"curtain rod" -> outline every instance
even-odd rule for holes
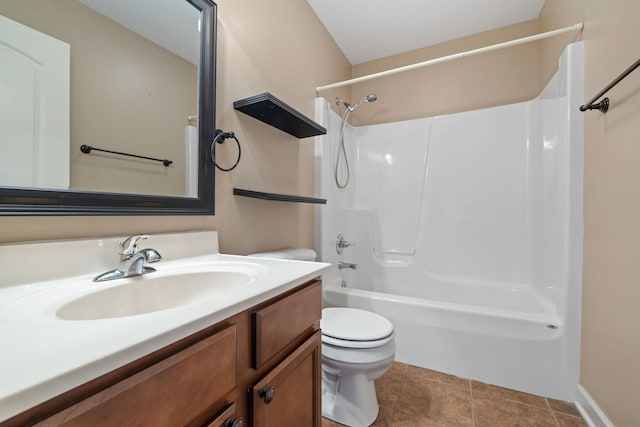
[[[484,47],[429,60],[376,73],[359,77],[344,81],[322,86],[316,87],[316,93],[321,91],[349,85],[377,78],[432,65],[483,53],[508,47],[539,40],[559,35],[565,33],[583,30],[583,23],[579,23],[574,25],[526,37]]]

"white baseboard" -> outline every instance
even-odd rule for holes
[[[577,386],[576,407],[589,427],[614,427],[614,426],[587,391],[579,383]]]

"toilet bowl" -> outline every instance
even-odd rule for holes
[[[322,415],[339,423],[354,427],[370,426],[377,417],[379,410],[374,381],[381,376],[391,367],[395,353],[395,343],[392,323],[382,316],[368,311],[350,308],[334,307],[323,309],[321,322],[322,336]]]

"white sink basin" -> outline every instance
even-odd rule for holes
[[[220,296],[249,286],[255,280],[255,275],[245,271],[197,271],[162,275],[154,273],[123,280],[122,284],[95,291],[66,303],[56,311],[56,317],[65,320],[93,320],[133,316],[166,310],[184,306]]]

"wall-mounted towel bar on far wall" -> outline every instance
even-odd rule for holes
[[[121,152],[103,149],[98,148],[87,145],[83,145],[79,148],[83,153],[88,154],[93,150],[113,154],[132,157],[161,162],[167,167],[173,163],[173,161],[166,159],[161,159],[150,157],[132,154]]]
[[[630,74],[637,68],[640,66],[640,58],[617,77],[608,85],[584,105],[580,106],[580,111],[583,111],[597,109],[603,113],[607,113],[610,103],[608,96],[603,99],[599,103],[595,104],[594,103],[616,85]]]

